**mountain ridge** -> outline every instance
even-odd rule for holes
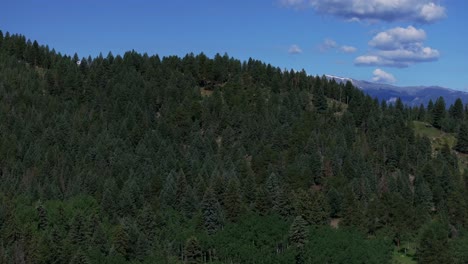
[[[384,100],[389,103],[393,102],[400,97],[403,103],[410,106],[419,106],[420,104],[427,105],[431,99],[434,103],[440,96],[444,97],[446,104],[449,105],[453,104],[457,98],[461,98],[463,102],[468,102],[468,93],[466,92],[439,86],[398,86],[389,84],[385,84],[362,80],[358,80],[351,78],[332,75],[327,75],[324,76],[329,80],[332,79],[339,83],[350,81],[353,85],[371,96],[379,99],[380,100]]]

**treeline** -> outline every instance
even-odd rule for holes
[[[340,84],[326,78],[309,76],[303,71],[286,71],[253,59],[243,62],[219,53],[210,59],[205,54],[167,57],[151,56],[131,51],[124,54],[82,58],[63,55],[20,36],[0,33],[0,263],[380,263],[390,263],[394,246],[399,247],[402,240],[421,241],[416,256],[423,263],[461,263],[467,260],[465,231],[468,219],[467,194],[468,174],[462,172],[455,152],[447,146],[434,153],[429,138],[415,135],[412,120],[424,120],[448,131],[462,133],[467,115],[462,103],[457,101],[447,113],[439,100],[431,107],[407,108],[399,100],[392,105],[370,98],[348,83]],[[331,221],[340,225],[337,230],[328,227]]]

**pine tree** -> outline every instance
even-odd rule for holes
[[[122,256],[126,258],[127,258],[130,247],[129,236],[127,232],[122,224],[119,224],[116,229],[114,234],[113,241],[113,246],[115,251]]]
[[[429,214],[433,207],[434,206],[432,198],[432,192],[429,186],[422,176],[417,176],[415,180],[414,187],[414,205],[422,210],[425,214]]]
[[[289,233],[288,238],[290,243],[295,247],[299,249],[302,249],[307,242],[308,240],[307,223],[301,216],[297,216],[294,220],[289,230]]]
[[[229,181],[224,198],[224,204],[226,215],[227,220],[235,222],[237,220],[241,213],[242,209],[242,199],[240,194],[239,183],[237,179],[238,178],[231,178]]]
[[[167,176],[164,183],[162,190],[161,190],[159,198],[160,198],[161,204],[163,207],[167,206],[175,208],[177,203],[176,198],[177,187],[176,180],[175,172],[171,171]]]
[[[332,187],[328,192],[327,194],[327,198],[330,206],[330,213],[331,217],[339,217],[341,214],[343,198],[341,194],[336,189]]]
[[[344,197],[343,206],[344,211],[343,212],[343,218],[342,222],[344,226],[348,226],[361,227],[366,224],[364,220],[365,218],[364,214],[364,210],[361,205],[361,204],[354,194],[351,190],[347,190]]]
[[[249,166],[247,174],[243,182],[242,188],[244,201],[247,205],[248,207],[252,207],[255,203],[256,197],[256,192],[257,186],[255,182],[254,174],[250,167]]]
[[[202,211],[205,229],[207,230],[208,234],[212,234],[221,228],[222,224],[222,218],[219,204],[211,187],[207,189],[203,199],[201,207],[202,207]]]
[[[36,208],[36,209],[38,213],[39,220],[38,227],[39,230],[44,230],[47,228],[48,224],[47,214],[46,210],[43,206],[42,203],[39,202],[39,204]]]
[[[437,128],[442,128],[443,123],[446,113],[446,108],[445,101],[443,97],[439,97],[436,102],[434,106],[434,108],[432,112],[432,125]]]
[[[448,255],[448,230],[444,224],[436,222],[433,222],[424,230],[420,239],[419,244],[417,251],[418,262],[428,264],[451,263],[450,257]]]
[[[196,237],[191,237],[187,239],[185,247],[185,263],[189,264],[193,264],[202,263],[202,251],[199,243]]]
[[[459,98],[457,98],[455,102],[451,107],[449,111],[450,117],[451,117],[456,120],[459,121],[463,120],[464,116],[464,109],[462,100]]]
[[[328,108],[328,104],[326,98],[324,94],[323,88],[320,86],[314,89],[313,101],[316,111],[320,113],[326,112],[326,111]]]
[[[156,234],[157,229],[156,218],[153,210],[148,206],[143,207],[143,208],[138,215],[137,219],[138,227],[140,228],[140,232],[146,235],[149,241],[153,241],[154,237]]]
[[[147,238],[145,234],[140,233],[138,236],[137,243],[136,241],[135,248],[135,258],[141,261],[145,261],[144,260],[151,248],[150,246],[151,244]]]
[[[90,263],[90,262],[87,257],[80,248],[79,248],[75,254],[74,255],[70,263],[71,264],[86,264]]]
[[[92,238],[92,242],[94,246],[95,247],[99,249],[101,253],[106,254],[108,253],[108,243],[107,236],[104,231],[100,223],[98,225],[95,229]]]
[[[118,201],[117,197],[118,193],[118,188],[114,178],[109,178],[105,181],[104,188],[101,203],[101,210],[106,213],[109,217],[110,219],[114,219],[114,215],[117,213],[118,207]]]
[[[314,225],[327,225],[328,223],[329,218],[330,214],[330,209],[329,205],[322,192],[316,192],[313,196],[311,211],[311,216],[310,223]]]
[[[299,189],[295,191],[294,196],[294,207],[296,215],[300,216],[310,224],[312,223],[313,215],[313,200],[310,194],[302,189]]]
[[[269,213],[272,207],[272,205],[271,200],[267,191],[264,187],[258,187],[255,202],[255,210],[261,215],[265,215]]]
[[[87,240],[87,236],[89,235],[86,229],[86,226],[85,219],[80,211],[74,217],[70,226],[70,240],[75,244],[81,246],[85,245],[85,244]]]
[[[127,216],[134,216],[138,207],[140,206],[142,198],[140,196],[138,186],[135,182],[134,178],[129,178],[124,184],[120,192],[118,203],[119,209],[118,207],[118,212],[120,217]]]
[[[457,143],[455,147],[455,151],[456,150],[463,153],[468,153],[468,122],[464,121],[460,126],[460,127],[457,138]]]

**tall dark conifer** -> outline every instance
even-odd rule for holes
[[[434,127],[438,128],[442,128],[443,123],[446,113],[446,108],[445,101],[443,97],[439,97],[436,102],[432,111],[432,123]]]
[[[455,147],[455,151],[456,150],[463,153],[468,153],[468,122],[462,122],[460,126],[457,138],[457,142]]]

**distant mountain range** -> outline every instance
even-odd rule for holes
[[[457,98],[461,98],[464,103],[468,103],[468,92],[465,92],[451,89],[437,86],[414,86],[402,87],[386,84],[377,83],[330,75],[324,75],[329,79],[333,79],[337,82],[344,83],[348,81],[352,82],[354,86],[362,90],[374,98],[376,97],[380,100],[386,100],[388,103],[395,102],[397,98],[401,98],[404,104],[411,106],[418,106],[421,104],[427,105],[431,98],[434,103],[440,96],[444,97],[447,107],[454,103]]]

